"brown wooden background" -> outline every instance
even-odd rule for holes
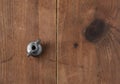
[[[0,84],[120,84],[120,51],[119,53],[120,45],[120,0],[0,0]],[[29,42],[37,39],[40,38],[42,42],[44,50],[42,55],[38,58],[30,57],[29,59],[26,55],[26,47]]]

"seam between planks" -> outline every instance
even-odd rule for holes
[[[58,6],[59,2],[58,4],[59,0],[56,0],[56,84],[58,84],[58,44],[59,46],[58,41],[58,20],[59,22],[58,13]]]

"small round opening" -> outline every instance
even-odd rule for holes
[[[34,44],[32,47],[32,50],[35,50],[36,48],[36,46]]]

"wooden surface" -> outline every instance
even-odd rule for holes
[[[59,0],[58,3],[58,54],[58,84],[120,84],[120,51],[119,53],[120,45],[120,0]]]
[[[56,84],[56,57],[55,53],[56,49],[56,0],[50,0],[52,1],[46,0],[0,0],[0,84]],[[39,58],[35,58],[31,57],[29,59],[26,55],[26,47],[29,42],[37,39],[40,38],[44,47],[44,51],[41,57]]]
[[[0,48],[1,46],[0,53],[0,84],[120,84],[120,51],[119,53],[120,45],[120,0],[0,0]],[[42,55],[38,58],[30,57],[29,59],[26,55],[26,47],[29,42],[37,39],[40,38],[42,42],[43,47],[43,51]]]

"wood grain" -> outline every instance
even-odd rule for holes
[[[0,53],[0,84],[56,84],[58,78],[58,84],[119,84],[120,82],[119,77],[120,79],[120,54],[119,50],[120,46],[120,0],[4,0],[0,0],[0,48],[1,46]],[[31,57],[27,59],[26,52],[26,47],[29,42],[37,39],[40,38],[42,42],[44,50],[42,56],[38,58]],[[96,20],[101,20],[105,23],[105,32],[103,27],[100,33],[99,21],[96,25]],[[96,29],[89,33],[87,38],[85,35],[87,29],[92,30],[90,29],[94,27]],[[95,35],[99,35],[94,37],[94,40],[87,39]],[[56,14],[56,4],[58,8]],[[57,42],[58,47],[56,50],[56,43]],[[56,28],[57,30],[57,37],[56,37]],[[56,57],[57,53],[58,63]],[[91,28],[91,24],[94,24]],[[57,67],[58,65],[58,70],[56,70]],[[57,18],[55,17],[57,13]],[[57,25],[56,23],[57,20]],[[57,5],[56,2],[57,1]]]
[[[119,84],[120,82],[119,77],[120,79],[120,51],[119,53],[120,45],[120,0],[58,0],[58,51],[58,84]],[[93,31],[91,27],[92,33],[87,34],[90,36],[93,35],[96,41],[91,41],[85,36],[86,30],[92,24],[96,24],[91,26],[98,30]],[[95,19],[101,20],[105,23],[107,31],[101,32],[98,31],[99,26],[99,21],[97,26],[97,22],[93,22],[97,20]],[[98,32],[101,37],[95,36],[94,35],[98,35]],[[101,33],[106,33],[104,34],[100,34]]]
[[[46,0],[0,0],[0,84],[56,84],[56,57],[55,53],[56,49],[56,0],[50,0],[52,1]],[[44,53],[38,58],[31,57],[29,58],[25,55],[27,55],[26,51],[26,47],[29,42],[37,39],[41,39],[43,45],[44,51]]]

